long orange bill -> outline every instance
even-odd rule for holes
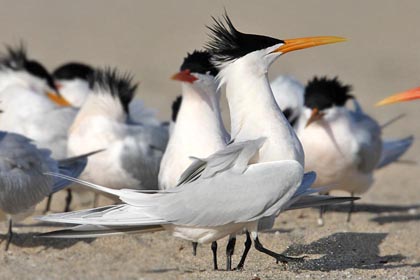
[[[395,103],[413,100],[418,99],[420,99],[420,87],[419,87],[407,91],[390,96],[382,100],[375,104],[375,106],[381,106]]]
[[[181,71],[175,74],[170,78],[173,80],[175,80],[185,82],[192,83],[197,80],[198,80],[195,76],[191,75],[190,70],[188,69]]]
[[[48,92],[47,94],[48,98],[58,105],[65,107],[70,106],[71,106],[71,102],[70,104],[63,96],[59,95],[54,92]]]
[[[321,113],[317,108],[313,108],[312,111],[311,115],[306,124],[305,127],[307,127],[311,124],[321,119],[325,115],[322,111]]]
[[[273,52],[285,53],[297,50],[313,47],[323,45],[336,43],[341,42],[343,42],[347,40],[346,38],[333,36],[319,36],[315,37],[310,37],[291,39],[284,40],[285,43]]]

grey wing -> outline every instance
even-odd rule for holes
[[[265,217],[278,214],[290,199],[298,188],[303,176],[303,168],[297,161],[278,161],[251,165],[241,174],[229,170],[207,179],[202,179],[182,185],[177,188],[169,190],[167,194],[155,194],[160,196],[156,210],[159,216],[172,223],[193,226],[213,226],[252,221]]]
[[[234,173],[227,171],[208,179],[198,180],[166,191],[155,193],[144,193],[140,191],[116,190],[121,200],[128,204],[114,206],[68,213],[53,214],[39,219],[47,221],[66,223],[103,225],[108,226],[121,226],[160,225],[169,223],[190,226],[215,226],[252,221],[265,217],[275,215],[282,211],[300,185],[303,174],[303,168],[297,161],[289,161],[270,162],[250,165],[248,169],[242,174]]]
[[[379,169],[388,165],[398,160],[412,145],[414,141],[414,136],[410,136],[405,138],[396,140],[383,140],[383,144],[381,158],[376,168]]]
[[[361,172],[366,173],[372,172],[377,166],[381,156],[382,148],[381,129],[377,122],[368,116],[360,113],[354,112],[352,116],[355,123],[353,133],[354,137],[356,137],[358,145],[358,149],[357,156],[359,160],[358,163],[358,168]]]
[[[25,211],[43,199],[50,193],[53,180],[43,175],[43,172],[53,171],[54,172],[58,171],[56,162],[50,156],[51,152],[44,149],[39,149],[31,143],[29,139],[21,135],[10,133],[0,132],[0,207],[8,213],[15,214]]]
[[[134,178],[139,181],[142,189],[157,189],[158,183],[158,175],[160,164],[168,139],[168,134],[165,128],[145,126],[130,126],[130,133],[123,142],[123,147],[120,159],[123,168]]]
[[[213,176],[228,169],[232,169],[238,173],[243,173],[247,167],[249,161],[256,153],[260,148],[267,138],[258,138],[258,139],[232,143],[225,148],[204,159],[197,159],[181,174],[178,186],[195,180],[200,177],[204,178],[208,178]]]

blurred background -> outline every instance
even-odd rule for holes
[[[159,117],[166,120],[170,115],[170,103],[180,91],[180,85],[170,80],[170,76],[177,71],[186,53],[201,48],[207,39],[206,25],[212,24],[211,16],[220,17],[225,8],[239,31],[268,35],[283,39],[306,36],[323,35],[334,35],[348,37],[348,42],[290,53],[279,59],[270,70],[270,78],[280,74],[292,74],[304,83],[314,75],[339,76],[341,80],[354,86],[353,94],[357,96],[366,110],[383,122],[401,112],[408,112],[408,117],[386,130],[386,134],[401,136],[411,133],[419,135],[420,101],[379,108],[372,107],[375,102],[390,94],[420,85],[420,5],[419,1],[394,1],[390,0],[352,1],[319,0],[269,1],[197,1],[191,0],[163,1],[157,0],[149,1],[127,0],[113,1],[93,0],[89,1],[81,0],[64,1],[38,0],[2,1],[0,13],[0,44],[18,44],[20,40],[26,43],[30,57],[38,59],[51,69],[67,61],[80,61],[99,66],[116,66],[122,70],[132,72],[140,83],[138,95],[149,106],[159,109]],[[228,111],[224,105],[225,116]]]

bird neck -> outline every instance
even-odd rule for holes
[[[191,133],[198,133],[218,138],[225,138],[227,133],[226,132],[221,116],[219,104],[220,93],[216,91],[216,87],[215,85],[199,88],[191,84],[183,83],[182,89],[183,91],[182,95],[183,97],[174,130],[174,134],[180,133],[183,135],[187,135]]]
[[[223,73],[226,86],[227,98],[230,110],[231,118],[231,128],[232,138],[236,140],[245,140],[254,139],[260,137],[267,137],[267,142],[262,146],[263,153],[260,151],[259,161],[267,161],[293,159],[298,161],[303,165],[304,158],[302,147],[294,131],[281,111],[276,102],[272,93],[266,72],[263,67],[249,67],[246,65],[234,62]]]

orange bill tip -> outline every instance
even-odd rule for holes
[[[384,99],[375,104],[375,106],[380,106],[387,105],[395,103],[409,101],[417,99],[420,99],[420,87],[412,89],[401,93],[395,94]]]
[[[71,106],[71,105],[65,98],[60,95],[57,94],[53,92],[48,92],[47,94],[48,98],[58,105],[64,107]]]

